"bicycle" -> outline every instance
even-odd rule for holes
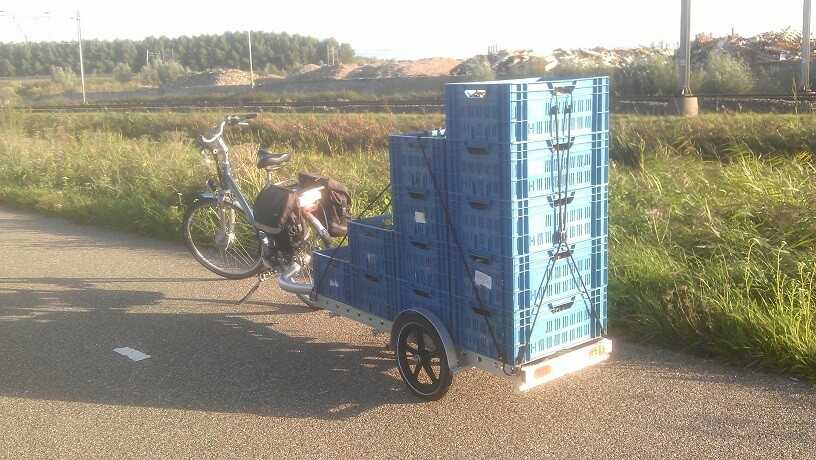
[[[267,182],[256,200],[255,209],[251,206],[233,178],[228,146],[223,137],[226,126],[249,126],[248,120],[256,118],[256,114],[228,115],[212,132],[210,137],[199,136],[197,140],[204,159],[215,158],[217,181],[210,178],[207,182],[208,191],[197,194],[185,215],[183,223],[184,238],[195,259],[206,268],[221,277],[236,280],[258,275],[258,281],[238,303],[246,301],[262,282],[279,273],[278,283],[283,290],[296,294],[306,305],[312,305],[309,299],[312,289],[311,256],[312,250],[332,247],[332,237],[344,231],[343,225],[328,225],[327,198],[332,190],[326,188],[334,183],[331,179],[302,174],[295,180],[272,183],[273,173],[288,164],[291,155],[287,153],[274,153],[262,148],[258,149],[256,167],[267,171]],[[326,227],[337,231],[331,233]]]

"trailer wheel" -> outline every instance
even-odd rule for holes
[[[446,393],[452,381],[452,374],[440,335],[431,323],[419,314],[411,313],[400,317],[394,328],[395,334],[394,338],[397,366],[404,382],[412,393],[419,397],[430,401],[442,398]]]

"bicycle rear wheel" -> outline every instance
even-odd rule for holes
[[[184,218],[184,236],[189,249],[197,260],[209,270],[227,279],[243,279],[258,274],[263,268],[261,244],[257,237],[257,233],[242,209],[236,205],[225,201],[220,203],[214,199],[202,199],[191,205]]]

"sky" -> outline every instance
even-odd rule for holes
[[[220,33],[226,31],[258,30],[335,38],[351,44],[358,55],[399,59],[442,56],[462,58],[486,52],[489,45],[512,49],[532,49],[539,53],[556,48],[649,46],[653,44],[675,46],[679,40],[680,0],[602,0],[513,2],[509,1],[444,1],[414,0],[406,2],[356,0],[269,0],[261,2],[215,2],[208,0],[189,2],[142,0],[134,2],[85,0],[64,1],[44,0],[0,0],[0,42],[43,41],[68,41],[76,38],[76,23],[70,18],[81,12],[83,39],[139,39],[149,36],[176,36]],[[698,0],[692,2],[692,35],[703,31],[725,36],[733,30],[744,36],[791,27],[798,30],[802,25],[802,0]]]

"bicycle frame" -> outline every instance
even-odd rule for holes
[[[232,171],[229,159],[229,147],[223,139],[223,131],[227,121],[222,121],[215,136],[209,139],[202,137],[202,141],[208,144],[217,144],[212,150],[216,157],[216,166],[220,188],[220,193],[216,194],[214,189],[211,197],[220,201],[227,199],[227,194],[236,201],[239,206],[245,213],[253,228],[258,232],[254,216],[254,211],[251,207],[232,176]]]

